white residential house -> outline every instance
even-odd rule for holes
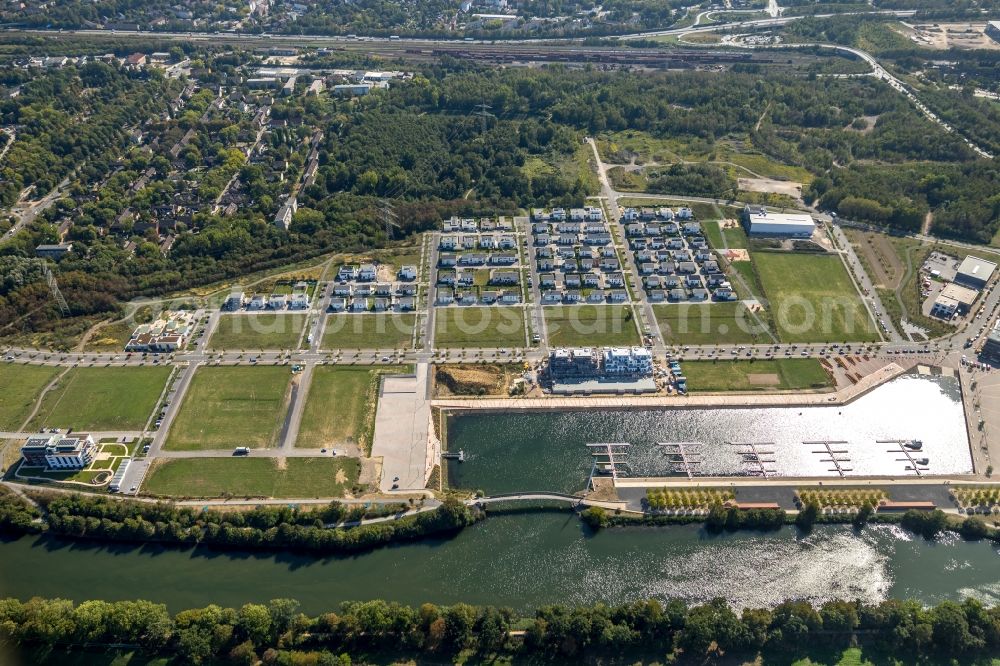
[[[436,291],[436,296],[435,300],[438,305],[448,305],[454,303],[454,293],[452,289],[448,288],[438,288]]]
[[[403,265],[399,271],[399,279],[404,280],[415,280],[417,277],[417,266],[413,265]]]
[[[376,266],[373,264],[362,264],[359,269],[357,279],[360,281],[374,281],[377,276]]]

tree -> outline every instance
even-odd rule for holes
[[[603,507],[595,506],[591,506],[580,513],[581,518],[586,525],[595,531],[607,526],[609,522],[609,519],[606,511]]]
[[[818,517],[819,511],[819,507],[818,503],[814,501],[810,501],[801,509],[796,517],[795,522],[796,526],[807,533],[811,531]]]
[[[258,646],[263,644],[270,638],[272,625],[272,616],[268,607],[258,604],[245,604],[239,611],[236,627],[241,634]]]

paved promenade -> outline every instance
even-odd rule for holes
[[[383,376],[375,421],[375,433],[371,457],[383,459],[380,490],[384,492],[390,491],[395,483],[400,490],[422,490],[426,484],[427,454],[430,426],[430,408],[428,378],[428,364],[417,364],[415,375]]]

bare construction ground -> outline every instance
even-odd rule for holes
[[[788,196],[801,201],[802,189],[802,183],[793,181],[787,181],[763,178],[738,178],[738,188],[745,191],[780,194]]]
[[[914,24],[902,23],[896,28],[899,32],[920,46],[939,50],[956,49],[1000,49],[1000,44],[985,34],[986,22],[977,23],[924,23]]]

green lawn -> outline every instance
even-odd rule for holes
[[[548,337],[548,344],[553,347],[638,345],[641,341],[632,314],[631,308],[623,305],[581,305],[579,306],[552,306],[543,309]]]
[[[18,430],[33,408],[41,391],[62,369],[58,367],[27,365],[18,365],[11,363],[3,363],[0,367],[0,385],[3,389],[0,393],[0,429],[11,431]]]
[[[435,313],[434,347],[472,347],[476,348],[511,347],[525,347],[524,310],[518,307],[489,306],[491,307],[453,307],[439,308]]]
[[[276,442],[286,409],[286,396],[292,374],[286,366],[236,366],[200,367],[188,387],[182,406],[172,425],[164,447],[171,450],[223,449],[244,446],[259,448],[273,446]]]
[[[770,313],[782,342],[823,342],[868,341],[879,339],[875,326],[839,256],[774,252],[757,252],[754,256],[754,263],[769,304]]]
[[[653,305],[653,309],[665,342],[669,344],[686,344],[695,345],[769,342],[770,338],[766,331],[761,331],[756,321],[742,302],[725,302],[723,303],[703,303],[661,304]]]
[[[31,422],[31,428],[46,427],[73,428],[77,430],[140,430],[144,427],[164,388],[171,369],[165,366],[145,366],[141,367],[87,367],[73,368],[44,396],[41,408]]]
[[[322,342],[322,349],[369,349],[410,348],[416,321],[416,314],[382,313],[368,314],[336,314],[328,316]]]
[[[353,458],[288,458],[284,460],[284,469],[279,469],[278,460],[273,458],[234,457],[230,458],[179,459],[157,461],[141,490],[149,494],[171,496],[216,497],[223,495],[286,498],[341,497],[357,482],[360,466],[358,460]]]
[[[209,348],[216,349],[240,350],[247,349],[292,349],[297,348],[306,319],[306,315],[299,313],[262,313],[260,314],[230,314],[222,316],[209,342]]]
[[[364,448],[369,448],[367,432],[373,424],[378,390],[377,377],[385,372],[387,368],[318,366],[314,370],[296,443],[296,447],[311,448],[332,447],[345,444],[356,444]],[[392,369],[396,371],[403,371],[399,368]]]
[[[715,249],[723,249],[723,237],[718,221],[703,221],[702,226],[706,239],[710,246]]]
[[[726,247],[730,249],[746,249],[748,246],[748,239],[742,226],[731,226],[722,230],[722,234],[725,239]]]
[[[800,359],[746,360],[692,361],[682,362],[682,369],[691,392],[708,391],[794,390],[827,388],[833,384],[818,359]]]

